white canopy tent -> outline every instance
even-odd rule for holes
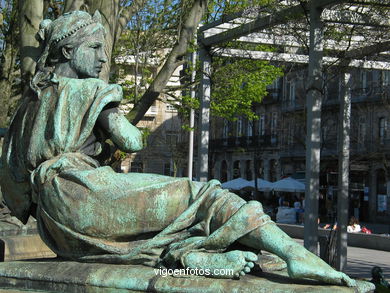
[[[289,192],[305,192],[305,184],[301,182],[290,177],[288,177],[272,183],[272,188],[274,191]]]
[[[257,185],[258,191],[260,191],[264,192],[271,191],[272,189],[273,184],[270,182],[266,180],[259,178],[257,178]],[[255,180],[251,180],[253,181],[249,181],[252,187],[255,189]]]
[[[242,178],[238,178],[222,183],[222,187],[226,189],[239,190],[246,187],[252,187],[251,182]]]

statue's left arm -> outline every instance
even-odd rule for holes
[[[142,141],[142,135],[140,131],[134,126],[119,112],[117,108],[109,108],[104,110],[99,114],[98,121],[99,126],[105,130],[109,134],[110,138],[120,150],[127,152],[135,152],[140,150],[143,148]]]

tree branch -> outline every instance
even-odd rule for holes
[[[179,33],[179,37],[177,41],[164,64],[154,80],[139,101],[127,116],[134,125],[138,123],[165,87],[171,76],[176,69],[178,65],[180,65],[183,57],[187,54],[187,49],[197,30],[197,27],[203,16],[206,10],[207,4],[207,0],[195,0],[186,20]]]
[[[134,0],[132,4],[132,5],[126,7],[122,7],[118,17],[118,20],[116,30],[116,38],[118,39],[122,32],[123,31],[134,14],[138,12],[145,5],[147,1],[145,0]]]

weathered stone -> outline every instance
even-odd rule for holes
[[[56,257],[56,254],[49,248],[46,245],[41,239],[39,235],[35,234],[36,235],[25,235],[2,237],[0,239],[0,261],[7,261],[27,259],[45,258],[52,257]]]
[[[8,216],[0,219],[0,237],[4,237],[22,235],[37,235],[38,233],[36,222],[33,218],[30,218],[28,222],[24,225],[15,217]]]
[[[179,277],[157,275],[155,269],[149,267],[132,265],[113,265],[90,263],[82,263],[62,261],[27,261],[0,263],[0,288],[7,288],[31,290],[42,290],[46,292],[72,292],[76,293],[95,292],[103,293],[114,292],[169,292],[192,293],[241,292],[239,293],[274,292],[286,293],[293,292],[321,292],[348,293],[356,292],[354,288],[329,285],[312,281],[298,281],[290,279],[285,272],[273,273],[258,273],[257,276],[247,275],[238,280],[215,279],[198,276],[177,276]],[[363,288],[361,292],[367,292]]]

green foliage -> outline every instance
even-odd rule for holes
[[[249,60],[239,60],[231,58],[227,59],[217,58],[213,64],[219,65],[212,75],[212,84],[211,109],[214,115],[231,120],[236,120],[238,116],[243,116],[249,119],[256,119],[257,117],[252,110],[253,103],[257,102],[261,102],[263,97],[267,94],[267,85],[270,85],[274,80],[282,75],[282,69],[271,65],[267,61]]]

